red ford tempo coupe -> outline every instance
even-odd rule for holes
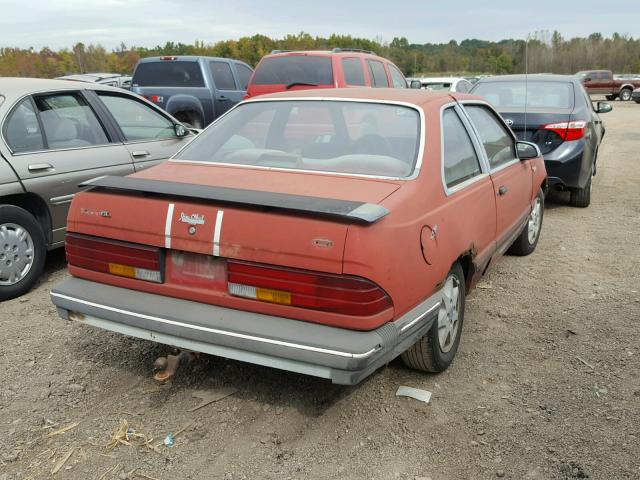
[[[330,379],[337,384],[355,384],[399,355],[409,367],[436,373],[450,366],[458,347],[463,327],[465,296],[478,279],[506,251],[523,256],[535,250],[541,229],[546,171],[537,146],[517,140],[501,118],[485,101],[469,95],[393,89],[338,89],[280,93],[243,102],[215,122],[167,162],[127,177],[101,177],[88,182],[89,190],[74,197],[68,219],[67,254],[71,278],[57,285],[50,294],[62,317],[97,327],[182,348]]]

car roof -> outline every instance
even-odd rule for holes
[[[540,81],[554,81],[558,82],[562,81],[567,82],[578,82],[577,78],[573,75],[545,74],[515,74],[513,75],[501,75],[482,78],[475,84],[494,82],[509,82]]]
[[[110,91],[122,93],[122,89],[99,84],[100,83],[81,82],[69,80],[49,79],[14,77],[2,77],[0,80],[0,94],[6,98],[5,106],[10,104],[16,99],[29,94],[50,91],[73,90],[97,90]]]
[[[422,82],[450,82],[452,83],[461,80],[467,80],[463,77],[412,77],[412,80],[418,80]]]
[[[382,57],[374,52],[370,51],[354,49],[336,49],[332,50],[275,50],[264,57],[281,57],[301,55],[320,56],[345,56],[352,57],[361,55],[362,56],[377,57],[385,60],[391,63],[394,63],[390,60]]]
[[[371,88],[363,88],[314,89],[283,92],[261,95],[246,101],[249,102],[270,99],[303,99],[307,98],[330,99],[341,99],[384,102],[401,102],[411,104],[417,106],[422,106],[432,102],[441,102],[446,99],[453,101],[453,97],[450,91],[431,91],[415,89]],[[476,99],[485,102],[485,100],[476,96],[455,94],[455,98]]]
[[[162,62],[170,60],[161,60],[164,58],[171,58],[175,57],[175,60],[171,61],[191,61],[195,62],[201,59],[217,61],[223,61],[239,63],[244,63],[242,61],[230,58],[219,57],[205,56],[181,55],[164,55],[160,56],[157,56],[141,58],[138,63]]]

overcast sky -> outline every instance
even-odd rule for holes
[[[596,31],[608,36],[614,32],[640,37],[637,6],[629,0],[534,1],[500,0],[420,0],[355,0],[299,0],[291,2],[267,0],[230,0],[224,1],[190,0],[0,0],[0,47],[68,48],[76,42],[99,43],[110,49],[121,44],[151,47],[170,41],[188,43],[200,40],[208,43],[262,33],[274,38],[302,31],[321,36],[337,33],[387,41],[404,36],[412,43],[443,42],[473,38],[496,40],[507,38],[525,38],[528,33],[540,30],[559,30],[565,37],[586,36]]]

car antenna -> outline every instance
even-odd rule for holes
[[[526,142],[527,138],[527,115],[528,93],[528,45],[530,37],[530,32],[527,35],[525,46],[525,92],[524,115],[524,131],[523,138]]]

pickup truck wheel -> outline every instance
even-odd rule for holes
[[[544,213],[544,194],[541,189],[537,195],[527,222],[521,233],[511,246],[507,251],[508,254],[519,256],[525,256],[531,254],[536,248],[539,239],[542,226],[542,222]]]
[[[23,209],[12,205],[0,205],[0,301],[18,297],[31,289],[38,279],[44,267],[46,252],[44,235],[37,221],[30,213]]]
[[[584,188],[580,189],[581,188],[572,189],[570,193],[570,204],[575,207],[584,208],[588,207],[590,205],[592,185],[592,177],[590,176],[587,184]]]
[[[466,291],[465,286],[464,273],[459,263],[456,263],[448,274],[442,289],[443,298],[438,313],[438,317],[429,331],[405,352],[401,356],[403,363],[413,369],[431,373],[441,372],[448,368],[455,356],[458,348],[463,327]]]
[[[619,94],[619,97],[621,101],[627,101],[631,100],[632,96],[632,90],[627,88],[623,89],[622,89]]]

